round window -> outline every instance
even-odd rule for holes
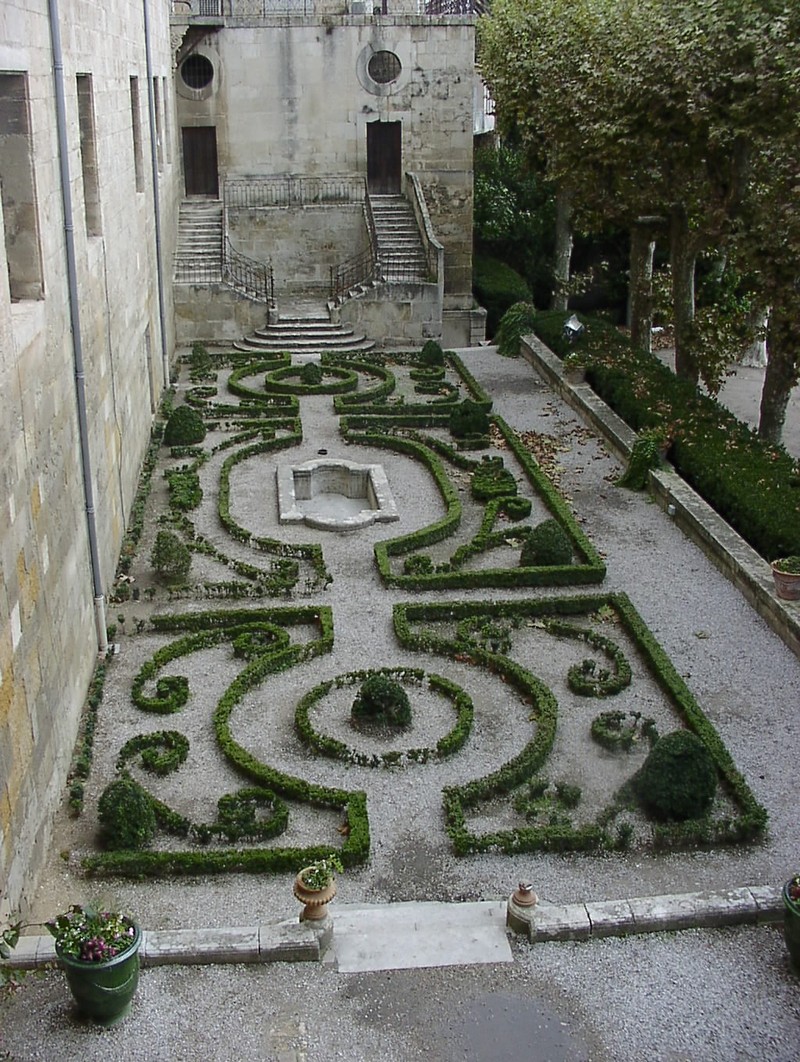
[[[186,58],[181,65],[181,76],[185,85],[192,89],[203,89],[213,81],[214,72],[213,65],[207,57],[198,54],[194,54]]]
[[[368,61],[368,74],[376,84],[388,84],[394,81],[399,77],[402,68],[399,58],[392,52],[384,50],[374,53]]]

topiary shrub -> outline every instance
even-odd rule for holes
[[[434,340],[428,340],[423,346],[420,353],[420,360],[423,365],[434,367],[440,367],[444,366],[444,355],[443,350],[440,344]]]
[[[548,519],[539,524],[526,538],[521,549],[520,566],[525,567],[568,565],[572,563],[572,543],[561,525],[554,519]]]
[[[316,362],[308,362],[302,366],[300,373],[300,380],[302,384],[315,386],[321,384],[323,380],[323,371],[321,365]]]
[[[98,815],[101,826],[103,843],[106,848],[114,850],[127,850],[144,848],[150,845],[155,835],[156,819],[152,802],[145,790],[130,778],[116,780],[107,786],[100,798],[98,806]]]
[[[402,686],[395,680],[384,674],[376,673],[371,675],[363,682],[351,708],[352,719],[356,724],[373,723],[383,724],[399,729],[407,729],[411,724],[411,709],[408,697]]]
[[[157,535],[154,547],[151,554],[151,563],[160,577],[169,584],[179,583],[185,580],[191,566],[191,553],[185,544],[172,532],[165,530],[160,530]]]
[[[482,407],[470,399],[466,399],[451,410],[449,418],[449,429],[452,435],[457,438],[465,438],[478,435],[486,435],[489,430],[489,419]]]
[[[520,341],[522,336],[534,333],[534,326],[537,316],[537,312],[533,304],[529,302],[518,302],[509,308],[503,316],[496,334],[497,353],[505,357],[517,357],[519,353]]]
[[[634,791],[648,814],[657,819],[683,821],[702,817],[708,812],[717,789],[717,774],[714,762],[704,743],[692,732],[684,730],[670,732],[656,742],[642,767],[633,780]]]
[[[182,405],[173,410],[169,417],[164,432],[164,444],[170,446],[177,446],[197,444],[204,440],[206,433],[205,425],[199,413],[188,405]]]
[[[504,465],[503,458],[498,456],[484,456],[472,474],[471,479],[471,493],[476,500],[485,501],[493,498],[515,495],[517,491],[517,484],[513,474]]]

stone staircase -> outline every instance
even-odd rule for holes
[[[254,352],[285,352],[295,355],[314,355],[328,352],[365,351],[373,349],[375,344],[363,335],[356,335],[352,327],[333,323],[328,315],[322,313],[304,316],[281,316],[277,321],[259,329],[243,340],[234,344],[236,349]]]
[[[371,195],[370,199],[375,226],[378,255],[382,277],[388,282],[416,282],[425,281],[429,274],[427,259],[414,212],[409,202],[401,195]]]
[[[218,200],[197,197],[184,199],[180,205],[177,244],[174,261],[174,279],[176,283],[197,284],[219,283],[222,278],[222,250],[223,228],[222,203]]]

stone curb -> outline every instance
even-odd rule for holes
[[[783,601],[775,596],[770,565],[758,554],[674,471],[661,469],[650,471],[649,489],[658,504],[672,516],[683,533],[700,547],[712,562],[743,595],[747,601],[793,652],[800,658],[800,602]],[[534,335],[523,337],[520,346],[522,355],[557,394],[602,437],[606,445],[618,459],[626,462],[637,436],[594,392],[588,384],[572,384],[564,378],[561,360]]]
[[[730,925],[775,923],[783,918],[782,888],[769,886],[754,886],[720,891],[709,891],[563,905],[543,903],[530,907],[519,906],[511,896],[507,902],[506,925],[532,942],[578,940]],[[319,961],[332,940],[333,919],[329,916],[317,925],[290,921],[263,926],[186,930],[145,931],[140,955],[142,966]],[[22,936],[7,966],[19,969],[33,969],[57,961],[52,936]]]
[[[784,907],[780,887],[757,886],[729,890],[671,894],[617,901],[599,901],[582,904],[560,905],[544,903],[525,907],[516,903],[513,896],[508,901],[506,923],[512,930],[528,937],[531,942],[577,940],[699,928],[713,928],[729,925],[774,923],[782,920]]]
[[[318,961],[330,940],[330,917],[314,927],[307,922],[286,922],[260,926],[178,930],[144,931],[140,954],[141,965],[145,967],[172,964],[260,963]],[[49,935],[21,937],[7,965],[20,969],[32,969],[57,961],[53,938]]]

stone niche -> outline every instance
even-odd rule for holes
[[[296,466],[284,465],[277,468],[278,498],[281,524],[303,523],[318,529],[344,532],[357,529],[374,523],[396,521],[399,516],[383,466],[376,464],[361,464],[340,459],[318,458]]]

